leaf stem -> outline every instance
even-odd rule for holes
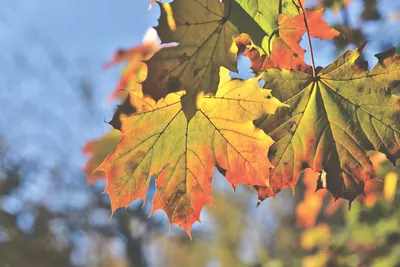
[[[307,32],[308,42],[310,51],[310,55],[312,63],[313,77],[316,77],[316,71],[314,58],[313,51],[310,34],[308,24],[307,19],[304,8],[301,2],[301,0],[298,0],[299,5],[301,9],[303,12],[304,21]]]

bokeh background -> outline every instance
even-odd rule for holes
[[[215,209],[207,206],[202,213],[202,224],[196,223],[193,228],[193,242],[180,227],[169,228],[166,215],[160,211],[148,219],[151,208],[151,194],[143,210],[141,200],[133,202],[127,210],[119,210],[111,217],[108,195],[102,193],[106,184],[102,181],[89,185],[83,167],[87,159],[81,151],[87,142],[103,136],[111,127],[103,121],[110,121],[118,103],[106,101],[118,81],[123,65],[104,72],[102,66],[118,48],[128,48],[141,43],[143,36],[149,27],[157,24],[159,9],[157,5],[148,13],[148,0],[121,0],[117,1],[95,0],[39,0],[0,0],[0,267],[47,267],[80,266],[103,267],[164,266],[258,266],[400,266],[400,191],[396,189],[399,172],[379,154],[374,153],[373,158],[380,178],[369,185],[367,197],[355,200],[350,213],[345,202],[335,201],[322,191],[314,194],[316,176],[311,173],[304,175],[295,191],[285,190],[274,199],[267,199],[256,209],[256,193],[243,186],[234,193],[223,177],[216,172],[213,179]],[[307,7],[327,7],[325,19],[345,36],[332,42],[313,39],[316,63],[324,67],[345,50],[369,41],[363,56],[373,66],[376,62],[373,55],[387,49],[400,42],[400,2],[389,0],[308,0]],[[239,63],[241,77],[249,77],[249,64],[245,58],[240,58]]]

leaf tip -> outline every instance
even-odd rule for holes
[[[362,52],[360,51],[364,51],[363,50],[367,44],[369,42],[367,41],[363,42],[357,49],[357,51]]]
[[[236,185],[235,184],[231,184],[233,192],[234,194],[236,191]]]
[[[293,185],[295,184],[291,185],[291,187],[290,187],[292,191],[292,196],[294,199],[295,195],[295,185]]]
[[[348,211],[352,210],[351,209],[351,205],[353,200],[349,200],[348,207]]]

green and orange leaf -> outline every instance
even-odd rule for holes
[[[199,219],[201,210],[206,203],[212,205],[211,177],[214,167],[225,170],[225,177],[234,188],[239,184],[256,185],[268,185],[270,163],[267,155],[272,139],[261,130],[255,127],[252,122],[264,114],[273,114],[278,107],[287,107],[271,96],[270,91],[259,87],[260,76],[246,81],[230,78],[228,69],[221,67],[219,88],[215,96],[207,95],[199,96],[196,102],[197,109],[189,116],[186,105],[191,106],[190,100],[186,99],[184,91],[169,94],[157,102],[139,92],[130,92],[130,102],[138,112],[130,115],[121,115],[121,131],[123,135],[116,149],[97,169],[106,171],[108,183],[106,190],[110,196],[113,211],[120,207],[125,207],[138,198],[144,199],[152,176],[156,178],[156,192],[153,202],[153,212],[161,208],[166,212],[170,222],[180,225],[190,234],[190,226]]]
[[[248,45],[251,43],[250,36],[243,34],[235,39],[237,45],[251,61],[251,66],[255,73],[272,68],[287,69],[293,69],[304,72],[311,73],[311,67],[306,64],[304,60],[305,50],[299,46],[303,36],[307,31],[304,19],[306,15],[310,36],[312,37],[331,40],[335,37],[339,35],[339,32],[329,26],[323,19],[323,9],[314,11],[305,9],[305,12],[297,15],[292,18],[287,15],[281,13],[278,17],[278,28],[273,32],[269,38],[272,45],[267,47],[267,52],[269,56],[261,51],[261,49],[253,45]],[[244,46],[248,49],[243,49]]]
[[[363,46],[354,51],[347,51],[334,62],[320,71],[316,78],[310,75],[292,70],[283,70],[271,69],[266,71],[264,77],[266,88],[275,88],[274,92],[277,98],[291,106],[291,111],[282,109],[277,112],[277,116],[268,116],[258,124],[268,134],[277,142],[270,149],[269,155],[271,162],[275,167],[271,172],[270,183],[272,191],[276,192],[288,187],[295,187],[300,172],[306,168],[310,168],[317,172],[324,170],[326,174],[325,188],[329,190],[335,198],[345,198],[351,201],[359,195],[364,193],[364,185],[370,179],[376,177],[375,172],[367,152],[371,150],[383,152],[392,163],[400,156],[400,98],[392,94],[390,90],[394,90],[399,86],[400,72],[400,57],[395,53],[395,49],[376,55],[379,61],[372,70],[368,71],[366,63],[359,60]],[[261,188],[259,195],[260,200],[268,197]]]

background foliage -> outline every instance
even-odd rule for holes
[[[309,177],[302,178],[294,195],[288,189],[273,199],[268,199],[255,209],[255,196],[247,188],[239,187],[234,196],[229,185],[216,178],[213,197],[217,208],[208,208],[203,212],[201,228],[197,223],[193,230],[193,241],[190,241],[182,229],[174,228],[169,232],[164,213],[160,213],[149,219],[150,206],[140,209],[141,203],[135,202],[125,211],[119,211],[110,219],[108,196],[99,194],[104,190],[104,182],[89,186],[85,184],[86,176],[81,169],[83,159],[76,161],[76,154],[71,153],[70,147],[79,147],[85,142],[99,136],[108,129],[95,127],[98,120],[107,116],[93,99],[105,96],[113,86],[113,80],[101,95],[98,91],[96,82],[91,81],[91,72],[80,67],[77,76],[68,69],[68,61],[51,41],[36,35],[36,40],[44,46],[38,60],[28,58],[23,49],[14,55],[13,62],[17,76],[2,77],[0,101],[2,106],[1,130],[0,201],[0,266],[241,266],[394,266],[400,263],[397,256],[400,251],[400,228],[399,199],[400,191],[396,185],[400,170],[391,168],[379,155],[374,156],[381,182],[377,181],[370,185],[367,198],[354,202],[350,213],[340,201],[333,204],[333,200],[321,192],[310,194],[316,188]],[[400,41],[396,29],[399,7],[391,1],[350,1],[310,1],[311,6],[324,6],[328,8],[326,19],[345,35],[332,51],[328,51],[323,43],[316,42],[316,55],[319,65],[327,63],[344,49],[360,44],[366,39],[370,40],[369,48],[375,52],[382,51]],[[49,54],[52,61],[47,68],[57,73],[55,80],[62,80],[67,84],[68,104],[61,98],[50,99],[63,107],[74,102],[74,110],[65,116],[55,108],[51,110],[37,109],[29,102],[8,101],[13,97],[12,88],[44,87],[44,92],[55,90],[40,69],[33,67]],[[46,142],[35,151],[30,144],[44,138]],[[5,70],[9,61],[5,54],[1,67]],[[123,25],[127,35],[132,34],[130,25]],[[43,158],[38,156],[38,150],[46,151],[47,156]],[[42,97],[41,106],[46,107],[48,98]],[[49,125],[34,124],[36,119]],[[147,3],[141,5],[143,13],[147,8]],[[30,96],[29,91],[16,92]],[[18,83],[29,83],[24,87],[19,87]],[[389,30],[386,35],[382,34],[383,29]],[[3,23],[7,23],[7,17],[2,18]],[[65,138],[58,142],[58,135]],[[82,137],[81,131],[89,133]]]

